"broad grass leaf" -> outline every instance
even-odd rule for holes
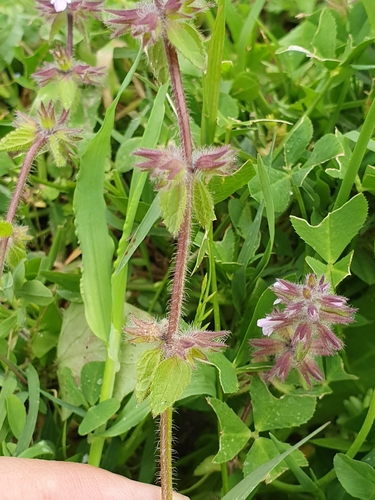
[[[299,448],[313,437],[324,429],[329,424],[324,424],[313,432],[300,441],[283,453],[272,459],[258,468],[247,476],[241,481],[224,496],[221,500],[247,500],[249,496],[262,481],[267,477],[269,473],[291,453]]]
[[[207,70],[203,79],[203,98],[201,128],[201,144],[212,144],[214,140],[217,120],[219,101],[221,74],[221,67],[225,36],[226,0],[219,0],[218,3],[217,13],[208,47],[208,53]]]
[[[257,20],[267,0],[255,0],[251,7],[246,19],[241,16],[241,23],[239,26],[235,21],[236,17],[232,14],[231,18],[233,19],[233,29],[235,24],[240,30],[238,41],[236,45],[237,61],[237,71],[244,71],[246,67],[246,61],[249,47],[251,47],[256,36]]]
[[[26,370],[28,385],[28,411],[25,424],[23,428],[16,447],[14,455],[18,456],[28,448],[35,432],[39,412],[40,396],[40,385],[38,373],[32,364],[29,364]]]
[[[245,445],[251,436],[251,431],[227,404],[215,398],[207,398],[208,403],[216,413],[220,426],[219,451],[213,459],[213,463],[222,463],[227,462],[235,457]]]
[[[120,406],[120,402],[116,398],[112,398],[101,402],[97,405],[93,407],[89,408],[78,429],[78,432],[81,436],[86,435],[93,431],[109,420],[118,410]]]
[[[28,448],[17,456],[20,458],[30,458],[43,457],[43,459],[51,458],[52,460],[55,456],[55,451],[54,447],[50,445],[52,443],[42,440],[34,445]]]
[[[279,452],[270,438],[258,437],[255,440],[246,456],[243,468],[244,477],[255,471],[258,467],[279,455]],[[288,469],[288,465],[283,461],[272,470],[270,472],[265,479],[266,484],[270,483]],[[290,455],[293,456],[299,466],[303,467],[309,465],[303,453],[300,450],[296,450]],[[292,446],[287,443],[282,443],[283,451],[286,451]]]
[[[296,164],[301,155],[305,152],[312,138],[313,132],[313,126],[311,120],[305,115],[298,126],[291,135],[288,139],[284,146],[285,156],[285,166],[289,168]]]
[[[150,405],[152,413],[154,417],[158,415],[173,405],[178,398],[179,398],[190,382],[191,378],[191,368],[188,362],[176,356],[174,356],[163,361],[158,367],[154,375],[150,390]]]
[[[334,458],[334,466],[337,477],[344,489],[351,495],[362,500],[373,500],[375,497],[375,471],[370,465],[350,458],[342,454],[337,454]]]
[[[213,209],[213,203],[212,198],[206,186],[202,180],[196,177],[193,182],[193,206],[194,212],[199,222],[202,227],[207,228],[212,221],[216,219],[214,210]]]
[[[358,194],[347,202],[340,208],[328,214],[319,225],[315,226],[310,225],[306,220],[291,216],[291,222],[298,235],[309,245],[329,264],[335,263],[342,253],[345,248],[359,231],[362,227],[366,219],[368,207],[367,202],[363,194]]]
[[[159,202],[163,217],[163,220],[167,228],[172,235],[176,237],[178,233],[184,217],[187,199],[186,187],[184,183],[180,182],[175,184],[170,188],[161,190],[159,193]]]
[[[21,435],[21,433],[26,422],[26,410],[24,405],[22,401],[14,394],[6,396],[7,417],[10,428],[14,436],[18,439]]]
[[[196,67],[199,69],[204,70],[206,65],[205,52],[202,39],[195,27],[187,23],[182,23],[175,21],[168,21],[167,26],[167,36],[171,44],[188,60]]]
[[[313,416],[316,405],[316,398],[309,396],[298,396],[286,395],[280,398],[276,398],[270,393],[266,385],[255,375],[251,381],[250,391],[253,407],[255,429],[259,432],[274,429],[279,429],[298,426],[306,422]]]
[[[91,329],[98,338],[107,341],[109,337],[111,325],[112,296],[111,289],[111,274],[113,251],[113,242],[108,232],[106,216],[106,204],[103,197],[104,183],[104,169],[107,158],[110,152],[111,133],[113,128],[116,107],[121,94],[130,82],[136,69],[141,56],[141,50],[138,55],[119,90],[118,94],[107,110],[105,118],[99,131],[90,143],[82,156],[80,170],[78,175],[73,205],[76,218],[76,227],[82,253],[83,274],[81,283],[81,287],[87,321]]]

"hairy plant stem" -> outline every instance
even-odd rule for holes
[[[70,57],[74,56],[73,55],[73,13],[68,12],[67,15],[67,50]]]
[[[164,39],[165,48],[167,57],[179,127],[182,149],[188,172],[185,181],[187,195],[186,206],[182,224],[178,236],[177,249],[170,307],[166,344],[172,342],[173,336],[178,332],[182,311],[182,306],[184,297],[187,265],[190,243],[192,208],[192,182],[193,178],[192,163],[192,139],[189,118],[178,59],[177,52],[167,39]],[[162,495],[162,500],[172,500],[172,413],[173,409],[169,408],[160,415],[160,471]]]
[[[27,179],[30,169],[35,158],[39,151],[45,144],[47,139],[44,137],[38,137],[27,152],[22,165],[15,189],[12,196],[6,217],[6,221],[12,224],[14,220]],[[0,238],[0,277],[2,276],[7,248],[9,238]]]

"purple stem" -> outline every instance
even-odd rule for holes
[[[6,221],[12,224],[24,189],[31,166],[38,152],[45,144],[47,140],[45,137],[38,137],[27,152],[22,165],[20,174],[17,181],[16,187],[13,193],[6,217]],[[7,246],[9,238],[0,238],[0,277],[2,276]]]
[[[192,163],[192,139],[189,118],[179,65],[177,53],[174,47],[166,40],[164,40],[171,79],[180,132],[182,149],[188,168],[186,179],[187,202],[182,224],[178,236],[176,259],[173,281],[171,299],[167,338],[167,343],[171,343],[174,335],[177,333],[182,312],[182,307],[184,296],[188,256],[190,244],[192,206],[192,180],[193,176]]]
[[[72,13],[68,11],[67,14],[67,49],[68,53],[71,58],[73,57],[73,13]]]

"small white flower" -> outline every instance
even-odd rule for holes
[[[70,4],[72,0],[50,0],[50,2],[54,7],[56,12],[61,12],[65,10],[66,9],[68,4]]]

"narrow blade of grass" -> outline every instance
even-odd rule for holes
[[[28,448],[34,433],[38,415],[40,398],[40,388],[39,377],[37,372],[33,365],[29,364],[26,370],[28,385],[28,389],[29,395],[28,399],[29,403],[29,407],[25,425],[23,429],[15,450],[15,456],[19,455]]]

